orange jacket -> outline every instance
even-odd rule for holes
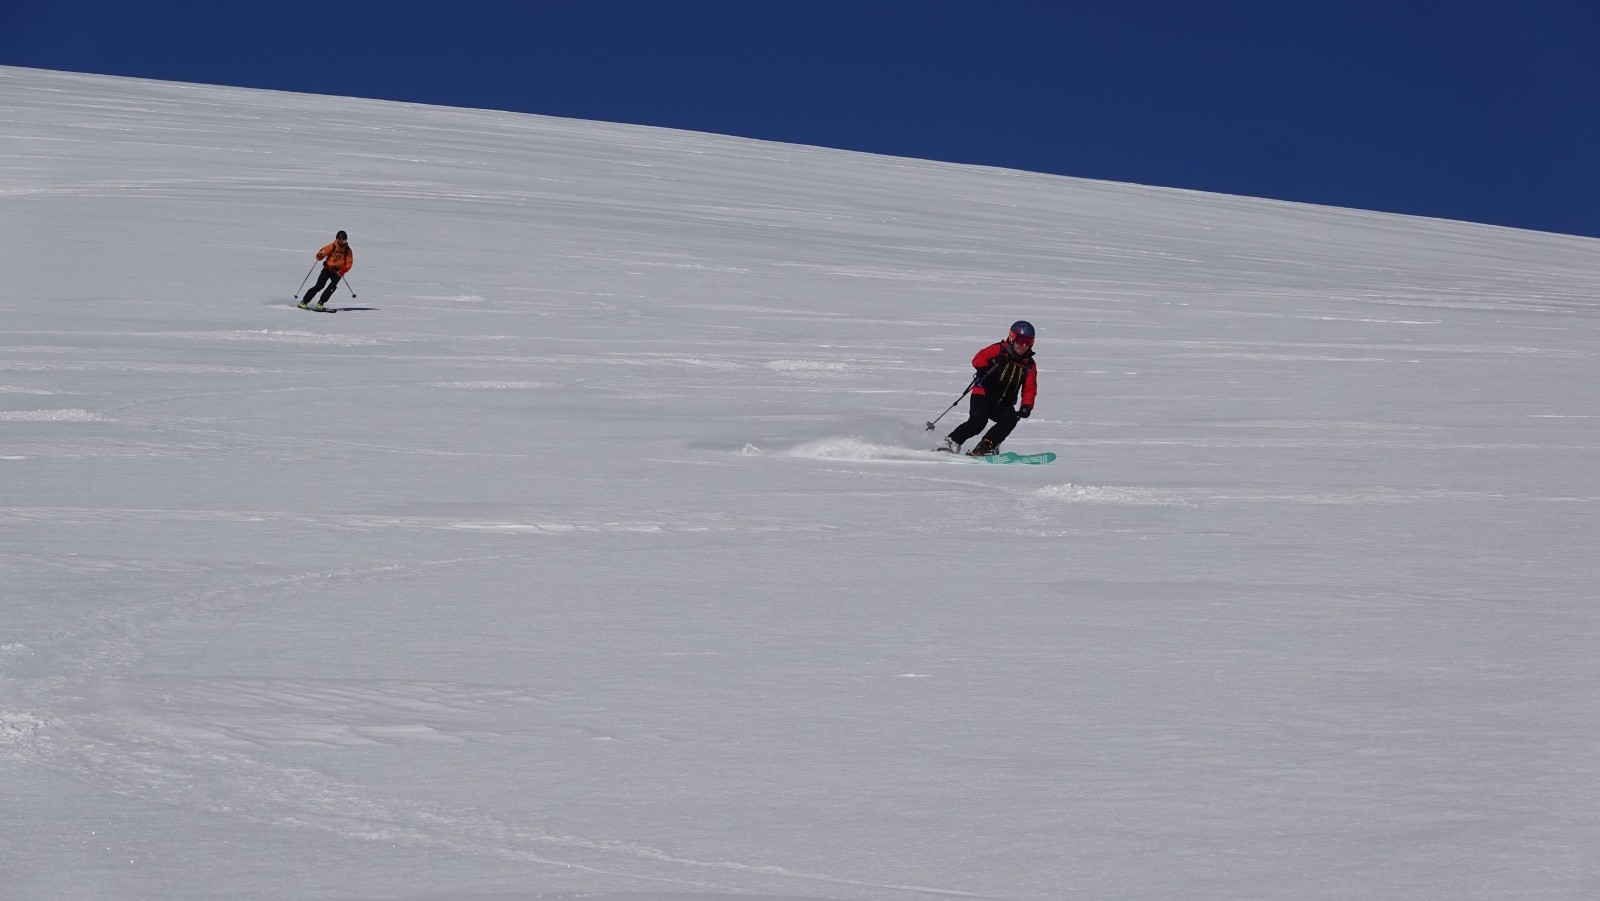
[[[353,266],[353,250],[347,244],[342,247],[336,241],[320,249],[316,255],[316,259],[324,261],[324,266],[342,276],[348,273]]]

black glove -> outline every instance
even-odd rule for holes
[[[1028,418],[1031,414],[1032,406],[1028,404],[1022,404],[1016,414],[1021,418]]]

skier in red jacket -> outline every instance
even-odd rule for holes
[[[992,420],[994,424],[968,456],[990,456],[999,452],[999,446],[1016,426],[1018,419],[1030,417],[1035,399],[1037,370],[1032,350],[1035,334],[1034,328],[1027,320],[1013,323],[1006,339],[982,349],[973,359],[973,365],[978,371],[971,390],[969,419],[954,429],[936,450],[958,453],[965,441],[975,436]],[[1012,409],[1020,396],[1020,407]]]

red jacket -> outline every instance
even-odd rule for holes
[[[1020,390],[1020,403],[1031,407],[1034,403],[1037,385],[1037,369],[1031,349],[1020,356],[1013,353],[1003,340],[985,348],[973,358],[973,366],[980,371],[980,379],[971,392],[976,395],[993,395],[1004,400],[1008,405],[1016,401]]]

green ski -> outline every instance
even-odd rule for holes
[[[1053,452],[1044,452],[1029,454],[1020,454],[1013,452],[1003,452],[989,456],[970,458],[977,461],[994,464],[1011,464],[1016,463],[1034,465],[1044,464],[1054,461],[1057,455]]]

